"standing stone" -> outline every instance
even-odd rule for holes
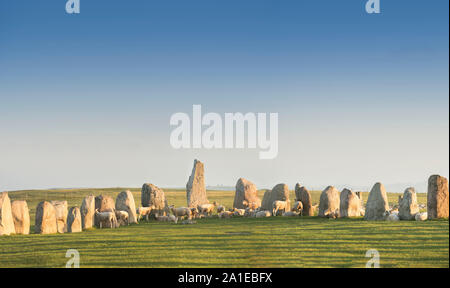
[[[68,205],[67,201],[51,201],[51,203],[55,208],[56,212],[57,224],[58,233],[66,233],[67,231],[67,221],[68,209]]]
[[[168,204],[165,195],[164,191],[160,188],[150,183],[146,183],[142,185],[141,196],[141,203],[142,207],[149,207],[153,206],[156,207],[152,210],[152,214],[164,215],[168,213]]]
[[[57,226],[56,209],[51,203],[46,201],[43,201],[38,204],[36,209],[35,226],[35,233],[40,234],[53,234],[58,232]]]
[[[197,207],[198,205],[210,203],[207,198],[204,176],[204,165],[201,161],[195,160],[192,172],[186,185],[187,203],[188,207]]]
[[[378,182],[372,188],[369,194],[366,206],[364,220],[385,220],[386,214],[389,210],[389,206],[386,191],[384,185]]]
[[[264,195],[261,207],[264,210],[272,211],[273,207],[273,202],[276,201],[286,201],[287,205],[286,212],[290,211],[289,189],[287,185],[285,184],[278,184],[271,190],[267,190]]]
[[[399,202],[399,215],[398,215],[400,220],[415,220],[415,215],[420,212],[419,211],[419,207],[418,206],[416,193],[414,188],[410,187],[405,190],[403,196]]]
[[[348,189],[344,189],[341,193],[340,196],[340,204],[339,213],[340,217],[357,217],[361,216],[361,203],[360,199],[356,193]]]
[[[134,198],[131,192],[132,191],[126,190],[128,191],[123,191],[119,193],[116,199],[115,207],[117,211],[124,211],[128,212],[129,217],[128,218],[128,224],[133,223],[137,223],[136,207],[135,204]]]
[[[22,234],[26,235],[29,234],[30,230],[30,221],[29,210],[27,204],[27,202],[23,200],[16,200],[11,203],[11,205],[12,215],[14,223],[15,229],[16,234]]]
[[[339,211],[340,201],[339,191],[336,188],[332,186],[328,186],[325,190],[323,190],[320,196],[319,209],[318,217],[338,216],[337,215]]]
[[[311,196],[309,191],[303,186],[301,186],[298,182],[295,187],[295,189],[296,201],[300,201],[303,205],[302,216],[314,216],[314,212],[312,206]]]
[[[80,210],[81,210],[82,229],[87,229],[92,228],[94,224],[95,214],[95,196],[91,195],[84,197]]]
[[[12,214],[11,208],[11,204],[10,199],[7,192],[2,192],[4,193],[0,193],[0,236],[3,235],[7,235],[14,234],[15,232],[15,227]]]
[[[233,206],[233,208],[242,209],[249,207],[255,209],[261,206],[261,200],[258,198],[256,185],[253,183],[243,178],[239,178],[236,185],[235,196]]]
[[[83,231],[82,230],[82,221],[80,209],[77,207],[71,207],[68,212],[67,223],[67,229],[69,233],[74,233]]]
[[[427,208],[428,219],[443,218],[449,218],[449,199],[448,180],[444,177],[437,175],[431,175],[428,181]]]
[[[115,204],[114,200],[111,196],[105,195],[100,195],[96,197],[95,198],[95,209],[99,211],[100,212],[114,212],[115,210]],[[96,216],[95,219],[95,226],[98,227],[100,226],[100,223]],[[117,221],[114,222],[117,223]]]

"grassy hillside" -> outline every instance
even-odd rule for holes
[[[151,222],[132,225],[115,229],[95,229],[73,234],[39,235],[13,235],[0,237],[0,267],[64,267],[67,260],[65,256],[67,249],[77,249],[80,253],[81,267],[363,267],[367,261],[365,254],[368,249],[377,249],[380,254],[381,267],[449,267],[449,221],[445,220],[418,222],[412,221],[390,222],[370,222],[359,219],[320,219],[316,217],[299,217],[293,218],[272,217],[263,219],[247,218],[219,219],[215,218],[198,220],[197,224],[187,225]],[[34,210],[38,202],[44,199],[51,200],[68,200],[70,205],[80,205],[83,197],[91,193],[95,195],[104,194],[115,196],[124,189],[92,189],[9,192],[11,199],[27,199],[31,208],[32,224],[34,224]],[[209,199],[231,206],[233,199],[233,191],[208,191]],[[166,194],[169,202],[178,206],[185,205],[185,192],[178,190],[167,190]],[[138,205],[140,197],[140,189],[131,189]],[[389,200],[392,204],[396,203],[398,194],[389,194]],[[313,202],[318,202],[319,192],[312,192]],[[419,195],[419,203],[426,203],[425,195]]]

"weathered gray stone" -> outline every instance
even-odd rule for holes
[[[133,223],[137,223],[136,207],[133,195],[130,190],[126,190],[119,193],[116,199],[115,207],[117,211],[126,211],[128,214],[128,224]]]
[[[68,205],[67,201],[51,201],[51,203],[55,208],[57,221],[57,225],[58,233],[66,233],[67,231],[67,221],[68,209]]]
[[[386,191],[384,185],[378,182],[372,188],[369,194],[366,206],[364,220],[385,220],[387,214],[385,213],[389,211],[389,206]]]
[[[7,235],[14,234],[15,232],[15,227],[12,214],[11,205],[10,199],[7,192],[4,192],[0,193],[0,236],[3,235]]]
[[[398,215],[400,220],[415,220],[415,215],[420,212],[419,211],[419,207],[418,206],[416,193],[414,188],[410,187],[405,190],[403,196],[399,202],[399,206],[398,211],[399,211],[399,215]]]
[[[444,177],[437,175],[431,175],[428,182],[427,207],[428,219],[445,218],[449,218],[449,199],[448,180]]]
[[[67,229],[69,233],[74,233],[83,231],[82,230],[82,221],[80,209],[77,207],[71,207],[68,212],[67,223]]]
[[[310,192],[303,186],[301,186],[298,182],[295,187],[295,189],[296,201],[300,201],[301,202],[303,206],[302,215],[305,216],[314,216],[314,210],[312,207],[312,202]]]
[[[99,211],[100,212],[115,212],[115,203],[114,199],[110,196],[106,195],[100,195],[95,197],[95,209]],[[100,227],[100,223],[98,217],[95,217],[95,225],[96,227]],[[116,221],[114,221],[114,223],[119,223]]]
[[[169,211],[167,200],[166,201],[164,190],[150,183],[146,183],[142,185],[141,196],[141,203],[142,207],[149,207],[154,206],[154,209],[152,211],[152,215],[166,215]]]
[[[356,193],[348,189],[345,189],[341,192],[340,197],[340,204],[339,213],[340,217],[357,217],[361,216],[361,203],[360,199]]]
[[[332,186],[329,186],[323,190],[320,196],[319,209],[318,217],[330,217],[332,216],[334,217],[338,216],[340,203],[339,192],[336,188]]]
[[[35,226],[35,233],[40,234],[53,234],[58,232],[57,226],[56,209],[51,203],[46,201],[43,201],[38,204],[36,209]]]
[[[191,175],[186,185],[187,203],[188,207],[197,207],[198,205],[205,204],[209,203],[206,193],[205,181],[204,176],[204,164],[197,160],[195,160]]]
[[[89,195],[84,198],[80,209],[81,215],[82,225],[82,229],[88,229],[93,227],[95,219],[95,196],[93,195]]]
[[[233,206],[233,208],[242,209],[249,207],[255,209],[261,206],[261,200],[258,198],[256,185],[250,181],[243,178],[239,178],[236,185],[235,196]]]
[[[285,184],[276,184],[278,185],[274,186],[272,190],[267,190],[264,194],[261,206],[262,209],[272,211],[273,207],[273,202],[276,201],[286,201],[287,203],[287,207],[285,212],[290,210],[291,208],[289,196],[289,189],[287,185]]]
[[[17,234],[21,234],[25,235],[29,234],[30,230],[30,222],[29,209],[27,205],[27,202],[23,200],[16,200],[11,203],[11,205],[12,215],[14,223],[15,229],[15,233]]]

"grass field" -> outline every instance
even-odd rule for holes
[[[408,221],[394,222],[370,222],[359,219],[341,219],[333,220],[310,217],[286,218],[280,216],[260,219],[250,218],[219,219],[215,218],[197,220],[198,224],[186,225],[151,222],[132,225],[115,229],[92,229],[81,233],[48,235],[13,235],[0,237],[0,267],[64,267],[67,260],[65,256],[67,249],[77,249],[80,254],[80,267],[364,267],[368,260],[365,256],[367,249],[377,249],[380,254],[380,267],[449,267],[449,219],[423,222]],[[33,226],[35,208],[38,202],[44,200],[68,200],[70,206],[80,206],[83,197],[91,193],[95,195],[104,194],[115,196],[124,188],[112,188],[110,189],[84,189],[8,192],[11,199],[26,199],[29,205]],[[208,198],[231,207],[234,195],[234,191],[208,191]],[[169,203],[178,206],[186,205],[185,192],[181,190],[167,190],[166,195]],[[130,189],[134,194],[137,206],[140,201],[140,189]],[[389,203],[396,204],[398,194],[388,193]],[[318,202],[320,192],[312,191],[313,204]],[[426,203],[426,194],[418,194],[418,203]],[[367,200],[367,192],[362,198]],[[264,191],[259,191],[261,198]]]

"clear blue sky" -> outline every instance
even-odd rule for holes
[[[370,186],[377,180],[387,184],[404,183],[422,183],[433,173],[449,175],[449,65],[449,0],[381,0],[381,15],[365,14],[365,0],[271,0],[165,0],[103,1],[81,0],[81,15],[67,15],[64,0],[29,1],[21,0],[0,0],[0,190],[55,187],[95,187],[138,186],[147,181],[163,187],[185,186],[195,157],[205,162],[207,185],[234,185],[239,177],[249,178],[260,188],[269,188],[282,181],[293,187],[297,181],[309,187],[323,187],[327,185]],[[176,112],[191,113],[193,104],[201,104],[206,112],[279,112],[279,154],[275,160],[258,160],[258,150],[173,150],[169,143],[169,117]]]

